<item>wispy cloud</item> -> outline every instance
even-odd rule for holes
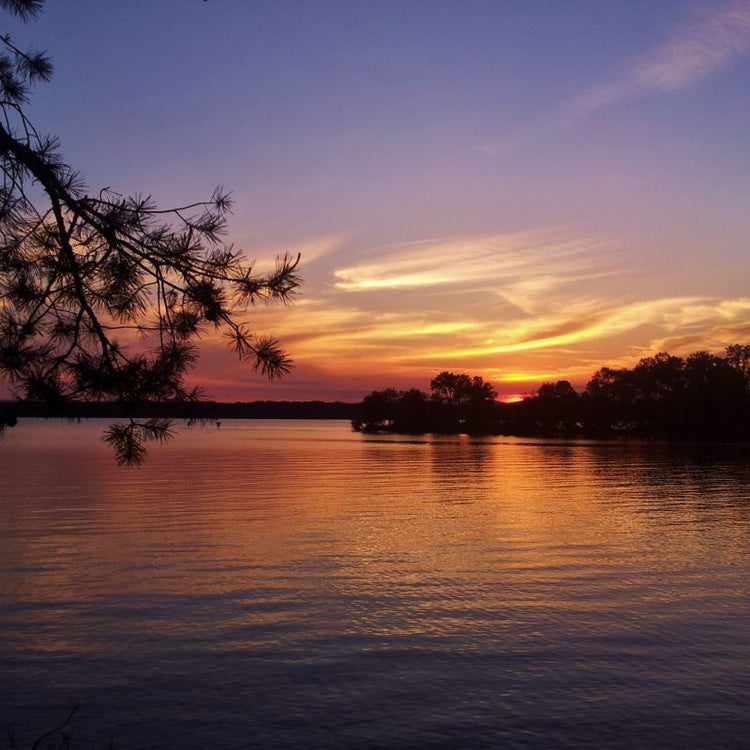
[[[669,317],[678,318],[682,315],[690,315],[690,309],[696,305],[706,306],[702,300],[691,298],[670,298],[614,305],[603,300],[582,302],[572,308],[568,304],[548,315],[525,321],[518,321],[496,332],[496,339],[487,345],[460,350],[434,351],[425,354],[426,358],[437,359],[448,357],[464,359],[480,356],[510,354],[542,349],[548,350],[564,346],[568,347],[595,339],[610,338],[619,334],[632,331],[646,324],[667,325]]]
[[[255,307],[247,312],[253,328],[278,337],[296,360],[332,382],[365,383],[365,389],[426,384],[440,369],[480,373],[507,390],[534,390],[543,380],[566,378],[580,386],[602,365],[629,366],[640,358],[664,349],[680,355],[702,348],[719,351],[728,343],[747,341],[750,334],[750,298],[719,299],[702,295],[650,294],[638,285],[639,274],[621,269],[627,260],[618,247],[591,238],[579,240],[562,230],[499,235],[434,239],[372,249],[369,259],[336,269],[325,263],[326,280],[289,307]],[[639,272],[645,280],[650,272],[646,266]]]
[[[745,343],[750,336],[750,297],[724,300],[706,300],[667,316],[664,336],[654,339],[649,346],[652,351],[667,351],[682,354],[701,348],[716,350],[734,343]]]
[[[301,366],[302,374],[314,369],[317,382],[329,387],[350,388],[352,398],[360,398],[372,388],[425,386],[437,371],[445,369],[482,374],[504,393],[533,392],[543,381],[566,379],[582,387],[600,366],[632,366],[638,359],[663,351],[683,356],[702,348],[719,353],[726,345],[750,341],[750,298],[721,299],[702,297],[674,297],[635,301],[612,301],[603,294],[598,298],[574,301],[556,297],[550,301],[546,314],[505,320],[463,314],[456,321],[436,321],[430,312],[389,311],[373,315],[353,307],[342,307],[335,299],[305,300],[305,304],[286,309],[280,319],[284,328],[277,331]],[[201,381],[226,392],[234,381],[221,379],[231,359],[223,343],[212,339],[203,347],[206,363]],[[290,388],[302,387],[296,370],[288,380]]]
[[[382,375],[397,373],[434,373],[435,369],[456,368],[483,372],[499,381],[532,383],[542,377],[588,378],[598,366],[625,364],[662,349],[683,353],[700,348],[720,349],[727,343],[746,340],[750,321],[750,300],[743,298],[724,300],[699,296],[672,296],[638,300],[635,287],[623,277],[602,271],[600,255],[569,248],[540,255],[519,251],[500,258],[485,257],[488,247],[497,247],[497,239],[472,242],[467,238],[460,241],[485,248],[472,257],[484,273],[453,274],[451,281],[432,273],[417,288],[422,305],[408,310],[398,300],[409,296],[400,285],[404,273],[431,259],[429,269],[442,267],[451,257],[452,242],[412,243],[404,257],[348,268],[344,289],[331,288],[329,296],[304,300],[298,307],[284,310],[283,325],[292,335],[278,331],[297,357],[326,371],[330,362],[353,373],[376,370]],[[485,301],[475,306],[449,307],[451,282],[465,284],[465,292]],[[367,307],[366,283],[353,294],[347,286],[355,281],[377,281],[378,309]],[[493,296],[514,302],[498,311],[485,303]],[[382,305],[383,294],[392,294],[393,305]]]
[[[614,80],[590,88],[568,102],[565,113],[570,117],[581,116],[628,99],[656,92],[671,92],[683,89],[727,66],[750,50],[750,0],[731,0],[721,3],[709,3],[678,28],[662,43],[644,54],[626,69],[622,75]]]
[[[514,303],[537,295],[563,283],[589,276],[593,268],[595,251],[603,249],[602,243],[590,240],[576,242],[556,240],[550,233],[530,232],[477,237],[468,237],[421,241],[390,246],[376,251],[374,259],[335,270],[335,285],[340,290],[348,292],[376,291],[446,286],[464,284],[507,291],[507,299],[513,298]]]
[[[500,158],[547,138],[551,132],[570,126],[589,115],[628,100],[660,93],[673,93],[687,88],[731,65],[750,51],[750,0],[726,0],[714,2],[709,1],[695,9],[689,18],[679,25],[660,43],[644,51],[623,68],[620,74],[582,91],[558,105],[542,119],[524,124],[523,129],[476,145],[477,151],[491,158]]]

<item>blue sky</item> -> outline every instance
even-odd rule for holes
[[[26,25],[4,18],[13,38],[48,50],[56,66],[54,79],[34,92],[32,115],[41,129],[59,135],[66,160],[82,171],[90,187],[151,194],[163,206],[206,197],[219,182],[232,191],[236,203],[228,237],[262,265],[284,250],[303,252],[303,295],[293,307],[254,311],[250,324],[283,340],[299,366],[284,382],[270,385],[235,364],[218,343],[206,339],[198,376],[216,398],[359,398],[371,389],[391,384],[422,386],[443,368],[481,374],[505,394],[531,391],[544,380],[565,376],[580,386],[602,364],[627,364],[666,348],[676,354],[750,340],[750,262],[748,256],[750,177],[750,0],[606,2],[600,0],[335,2],[199,0],[110,2],[48,2],[42,17]]]

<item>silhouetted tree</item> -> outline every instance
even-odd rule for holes
[[[750,390],[750,345],[743,345],[735,344],[726,347],[726,359],[729,366],[736,370],[742,375],[746,388]]]
[[[464,413],[466,431],[470,433],[485,433],[493,431],[498,416],[496,400],[497,393],[494,387],[479,376],[473,376],[468,391]]]
[[[443,372],[431,381],[432,388],[430,397],[418,389],[399,391],[391,388],[371,393],[363,399],[358,418],[351,421],[355,430],[370,432],[380,432],[384,431],[410,433],[439,432],[491,432],[496,426],[497,415],[494,388],[480,377]]]
[[[124,197],[110,190],[88,191],[80,175],[60,158],[55,139],[39,133],[26,112],[30,85],[51,78],[52,66],[44,53],[21,49],[7,34],[0,37],[0,157],[3,179],[0,195],[0,375],[8,380],[19,398],[56,404],[70,400],[166,401],[197,402],[200,392],[185,388],[185,376],[196,360],[195,339],[204,329],[221,329],[239,358],[272,379],[289,371],[291,362],[273,338],[254,335],[238,317],[250,304],[289,300],[298,286],[297,257],[283,255],[269,274],[257,274],[242,253],[223,243],[226,217],[232,205],[228,194],[218,187],[209,200],[161,210],[148,196]],[[169,421],[156,419],[113,426],[107,436],[122,463],[136,463],[142,459],[145,442],[169,437]],[[0,6],[26,20],[40,12],[42,0],[0,0]],[[142,338],[141,345],[128,347],[116,337]]]
[[[431,427],[430,404],[426,394],[419,389],[413,388],[399,394],[399,398],[396,404],[394,426],[396,430],[408,433],[418,433],[428,431]]]
[[[431,396],[434,406],[434,423],[437,430],[448,432],[454,432],[461,428],[469,432],[482,432],[490,429],[495,417],[493,406],[497,394],[492,385],[479,376],[472,377],[463,373],[459,374],[443,371],[430,381]]]
[[[586,425],[593,430],[626,429],[632,427],[632,407],[635,391],[632,372],[626,369],[618,369],[603,367],[596,372],[587,385],[582,398],[582,411]]]
[[[575,427],[579,419],[579,410],[580,396],[568,380],[561,380],[554,383],[548,382],[543,384],[538,390],[534,410],[537,422],[541,428],[558,431],[568,431]]]
[[[633,402],[630,406],[632,417],[642,429],[648,430],[669,431],[677,428],[683,415],[684,387],[685,380],[684,361],[680,358],[663,352],[650,357],[641,359],[632,371]]]
[[[471,377],[465,374],[457,374],[447,371],[443,371],[430,381],[431,398],[436,401],[449,405],[455,406],[462,402],[468,400],[472,382]]]
[[[471,378],[465,374],[457,374],[447,371],[443,371],[430,381],[430,396],[432,409],[434,429],[439,432],[455,432],[459,423],[459,405],[467,400],[469,389],[471,385]]]
[[[527,434],[561,432],[581,434],[624,434],[734,438],[750,435],[750,385],[748,381],[750,366],[750,346],[734,345],[727,348],[727,357],[720,357],[704,351],[695,352],[685,359],[664,353],[641,359],[632,369],[603,367],[596,372],[580,395],[568,380],[544,383],[534,396],[513,404],[498,404],[494,387],[480,377],[443,371],[432,380],[430,397],[415,388],[407,392],[390,389],[370,394],[361,405],[361,420],[354,422],[355,429],[400,432],[448,432]]]
[[[360,418],[354,424],[355,428],[367,431],[379,431],[390,430],[395,423],[397,410],[397,403],[401,395],[396,389],[389,388],[381,391],[374,391],[364,398],[360,410]]]
[[[497,393],[494,387],[488,382],[484,381],[482,377],[473,375],[471,383],[468,389],[468,403],[483,404],[494,402],[497,397]]]
[[[685,362],[685,376],[686,390],[685,394],[686,412],[694,429],[704,432],[726,431],[738,424],[738,418],[745,401],[746,383],[742,373],[730,365],[727,359],[713,355],[706,351],[698,351],[688,356]]]
[[[588,383],[582,401],[585,426],[589,428],[667,435],[688,434],[736,435],[747,431],[746,421],[750,396],[746,367],[750,350],[740,345],[728,347],[728,357],[720,357],[705,351],[694,352],[685,359],[662,353],[640,360],[632,370],[601,368]]]

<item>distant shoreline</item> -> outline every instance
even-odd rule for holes
[[[195,418],[211,420],[244,419],[314,419],[353,420],[359,415],[360,403],[314,401],[260,401],[227,403],[213,402],[202,402],[196,405],[152,402],[144,403],[117,403],[107,402],[69,403],[56,406],[31,402],[0,400],[0,415],[7,414],[20,418],[106,418],[110,419],[131,418],[141,419],[148,418]]]

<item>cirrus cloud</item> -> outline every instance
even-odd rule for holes
[[[701,7],[693,17],[679,27],[663,42],[645,53],[631,64],[619,77],[586,90],[568,102],[565,109],[569,117],[582,116],[625,100],[655,92],[674,92],[688,87],[729,65],[750,50],[750,0],[731,0],[723,3],[714,3]]]

